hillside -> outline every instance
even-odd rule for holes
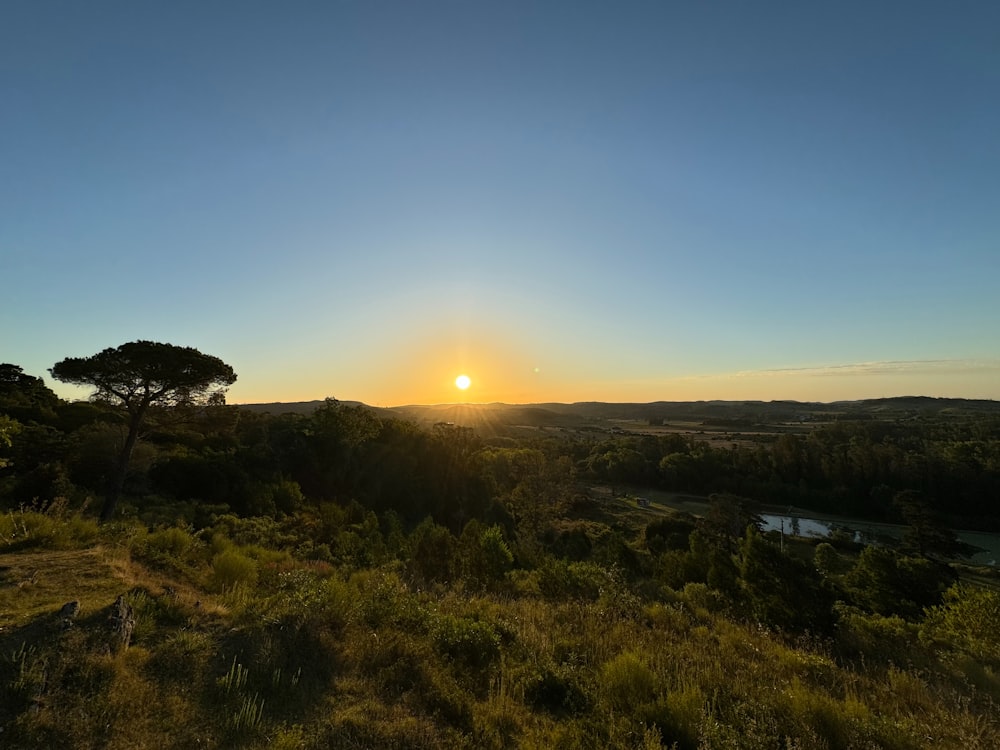
[[[582,402],[574,403],[408,405],[390,408],[365,407],[382,417],[408,420],[426,426],[445,423],[474,428],[481,437],[526,435],[526,430],[557,429],[573,432],[599,432],[611,430],[648,431],[650,426],[671,428],[675,432],[694,434],[707,432],[732,433],[783,433],[796,426],[808,426],[834,421],[871,420],[898,421],[912,419],[950,419],[981,416],[1000,416],[1000,401],[918,397],[897,397],[878,399],[824,403],[781,401],[718,401],[627,403]],[[287,403],[241,404],[239,408],[266,414],[312,414],[324,401]],[[352,406],[364,405],[359,402],[342,402]]]
[[[790,403],[446,405],[376,412],[362,405],[325,401],[302,414],[254,412],[220,404],[157,410],[131,457],[118,506],[103,525],[94,520],[122,439],[121,413],[104,404],[63,404],[55,399],[7,418],[0,454],[0,737],[3,748],[497,748],[923,748],[1000,747],[1000,664],[998,571],[989,561],[973,564],[952,529],[1000,530],[1000,418],[975,412],[983,406],[918,399],[849,405],[824,415]],[[899,534],[867,541],[844,524],[860,518],[900,524]],[[823,540],[797,537],[808,519],[804,509],[836,520]],[[776,529],[764,509],[792,512]],[[635,416],[658,407],[671,418]]]
[[[501,536],[482,525],[455,538],[431,523],[395,539],[365,517],[329,516],[317,537],[319,517],[304,513],[282,521],[225,517],[196,533],[170,526],[151,532],[133,523],[99,528],[78,518],[56,520],[30,513],[7,516],[0,581],[0,723],[4,748],[415,748],[817,748],[995,748],[1000,741],[994,703],[1000,699],[1000,655],[995,630],[974,624],[980,613],[1000,606],[996,592],[959,586],[924,615],[875,614],[841,602],[833,630],[823,620],[824,595],[807,569],[778,563],[767,545],[743,544],[730,584],[685,582],[681,570],[695,563],[667,540],[690,522],[667,512],[655,536],[627,502],[609,500],[562,524],[562,533],[594,549],[584,561],[548,553],[531,563],[522,551],[513,559]],[[851,584],[852,555],[826,550],[821,563],[833,591]],[[819,550],[800,542],[793,553],[820,559]],[[658,548],[675,562],[648,566]]]

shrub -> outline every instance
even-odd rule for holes
[[[585,711],[588,706],[587,696],[570,670],[566,668],[554,668],[546,666],[528,680],[524,687],[524,698],[533,708],[546,710],[555,714],[578,713]]]
[[[212,560],[212,567],[211,584],[217,591],[226,591],[241,585],[252,586],[257,582],[258,574],[257,563],[252,559],[234,549],[229,549],[216,554]]]
[[[416,577],[426,583],[448,583],[455,578],[457,559],[456,540],[447,529],[434,523],[431,518],[426,518],[413,532],[410,539],[412,552],[410,563],[411,570]]]
[[[835,548],[830,544],[826,542],[822,542],[815,547],[814,554],[814,564],[819,571],[827,576],[836,572],[840,566],[840,557]]]
[[[611,574],[603,568],[592,563],[580,562],[568,562],[564,560],[549,558],[538,570],[538,583],[540,591],[546,596],[554,598],[573,598],[594,601],[600,597],[602,590],[608,588],[613,582]]]
[[[702,583],[692,583],[685,584],[682,594],[685,600],[695,613],[701,610],[713,613],[723,612],[728,604],[726,597],[720,592]]]
[[[832,610],[835,598],[831,589],[825,585],[815,569],[798,559],[789,556],[751,530],[744,539],[741,548],[741,576],[743,589],[750,611],[760,622],[785,630],[823,632],[832,630],[836,620]]]
[[[480,539],[480,547],[482,552],[486,576],[492,580],[502,579],[513,563],[513,557],[509,547],[504,539],[502,530],[499,526],[495,525],[485,530]]]
[[[151,533],[147,538],[146,543],[149,548],[159,553],[171,555],[178,558],[182,557],[193,544],[194,538],[185,530],[178,527],[171,527]]]
[[[315,622],[338,628],[343,627],[349,619],[354,606],[353,596],[348,585],[339,579],[318,575],[315,571],[299,568],[279,573],[277,577],[278,596],[273,604],[275,612],[300,623]]]
[[[917,633],[917,626],[898,616],[885,617],[875,614],[866,614],[854,609],[838,605],[841,615],[841,620],[837,631],[836,644],[842,655],[851,658],[860,657],[882,663],[909,663],[919,656],[921,651]]]
[[[980,587],[954,585],[945,593],[943,603],[927,611],[926,619],[920,630],[921,640],[935,639],[947,641],[979,660],[1000,663],[1000,632],[997,627],[1000,617],[1000,592]]]
[[[950,571],[926,559],[901,556],[893,551],[882,547],[870,546],[863,550],[854,567],[845,577],[846,585],[855,602],[878,614],[885,615],[898,615],[910,620],[916,620],[921,616],[924,608],[940,603],[942,594],[950,582]]]
[[[614,708],[631,712],[636,706],[653,701],[657,687],[657,680],[655,675],[636,652],[626,652],[615,657],[604,664],[601,669],[601,680],[605,697]]]
[[[490,624],[462,617],[447,615],[439,615],[433,623],[432,632],[433,641],[439,652],[466,665],[475,669],[483,669],[499,658],[500,652],[500,638],[496,631]]]
[[[16,512],[7,517],[11,520],[6,525],[10,527],[9,543],[21,546],[48,546],[53,541],[57,534],[57,522],[50,517],[38,512],[28,511]]]
[[[427,613],[416,598],[409,592],[396,571],[389,568],[359,571],[351,576],[348,584],[356,593],[356,604],[352,609],[352,615],[361,621],[366,627],[374,629],[387,625],[392,624],[415,631],[422,631],[425,627]]]

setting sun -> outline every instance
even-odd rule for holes
[[[465,390],[469,388],[471,381],[468,376],[463,374],[458,376],[455,381],[455,386],[461,390]]]

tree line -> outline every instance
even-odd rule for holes
[[[224,404],[225,388],[237,379],[231,366],[192,348],[138,341],[83,358],[67,358],[51,368],[53,378],[94,388],[91,401],[68,403],[57,397],[40,379],[11,364],[0,365],[0,498],[8,506],[101,498],[100,518],[112,519],[123,496],[132,511],[170,503],[185,503],[202,516],[220,508],[247,515],[279,515],[309,504],[356,501],[377,512],[391,510],[414,524],[427,516],[456,531],[471,518],[537,528],[544,518],[569,504],[583,482],[701,494],[725,493],[776,506],[792,506],[876,520],[910,522],[916,505],[958,527],[1000,530],[1000,418],[987,416],[899,421],[846,421],[819,426],[806,435],[780,434],[764,442],[718,446],[677,434],[591,437],[548,434],[534,439],[482,438],[469,428],[443,423],[429,429],[328,398],[313,414],[259,414]]]

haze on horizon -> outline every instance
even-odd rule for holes
[[[194,347],[231,363],[240,377],[228,394],[232,403],[314,400],[329,396],[383,406],[461,402],[768,400],[824,401],[910,395],[1000,399],[1000,56],[997,3],[841,3],[817,7],[779,3],[311,3],[158,4],[22,2],[6,7],[1,25],[0,200],[0,360],[19,365],[70,399],[85,395],[54,382],[46,370],[57,361],[143,338]],[[455,389],[458,374],[471,377],[469,390]]]

